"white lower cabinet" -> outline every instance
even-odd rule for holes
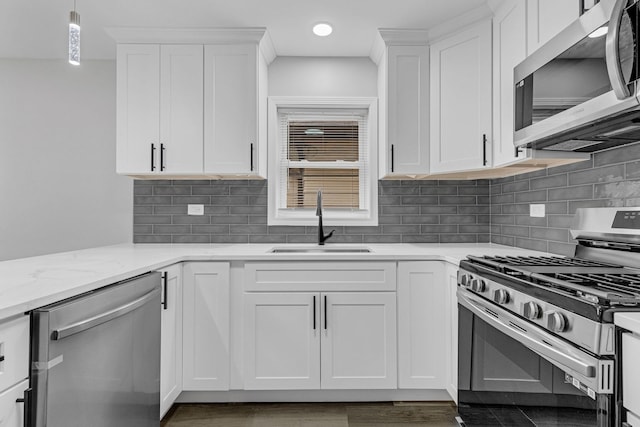
[[[622,387],[623,406],[634,414],[640,414],[640,367],[637,362],[640,354],[640,336],[630,333],[624,333],[622,336],[622,376],[623,380]],[[630,423],[635,427],[640,427],[640,423]]]
[[[244,364],[245,389],[318,389],[320,385],[320,347],[319,312],[317,308],[318,294],[304,292],[302,293],[248,293],[244,295],[244,353],[245,357]]]
[[[17,400],[24,398],[24,393],[29,387],[29,380],[24,380],[16,385],[0,393],[0,426],[5,427],[24,427],[24,403]]]
[[[180,263],[161,270],[163,283],[162,296],[161,327],[161,360],[160,391],[161,395],[160,406],[160,417],[162,418],[170,408],[182,390],[182,371],[183,367],[182,360],[183,338],[182,306],[183,302],[182,293],[182,268]]]
[[[396,360],[396,294],[389,292],[356,292],[352,293],[321,293],[323,310],[321,336],[321,389],[391,389],[397,387]]]
[[[395,292],[330,292],[326,293],[289,292],[285,293],[245,293],[244,365],[245,389],[261,390],[276,389],[374,389],[396,388],[396,309]]]
[[[434,261],[408,261],[398,263],[398,338],[399,370],[398,387],[404,389],[444,389],[449,386],[451,365],[448,361],[450,340],[450,316],[447,302],[450,298],[447,278],[445,276],[445,263]]]
[[[188,391],[199,391],[229,390],[229,263],[221,262],[188,262],[183,265],[183,363],[183,390]]]
[[[395,389],[397,385],[396,305],[396,265],[392,262],[307,262],[303,263],[283,262],[279,263],[246,263],[245,268],[245,285],[243,322],[244,388],[249,390],[326,389]]]
[[[458,266],[453,264],[445,263],[445,280],[447,284],[447,295],[446,308],[448,311],[448,322],[447,329],[448,333],[447,337],[449,341],[447,354],[446,358],[448,363],[447,368],[448,381],[446,387],[448,392],[456,404],[458,403],[458,313],[457,290],[457,278]]]

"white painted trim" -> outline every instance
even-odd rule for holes
[[[250,43],[258,44],[268,66],[275,58],[276,52],[272,40],[266,28],[262,27],[230,28],[153,28],[131,27],[110,27],[105,29],[106,33],[119,44],[227,44]]]
[[[317,225],[317,219],[314,213],[289,212],[284,216],[277,212],[278,173],[279,169],[277,164],[278,156],[278,108],[327,108],[332,107],[348,109],[365,109],[369,111],[368,124],[369,141],[370,183],[371,192],[370,197],[371,206],[368,214],[360,215],[354,212],[349,213],[348,216],[338,216],[336,212],[325,211],[323,216],[324,224],[328,226],[373,226],[378,225],[378,165],[377,161],[378,149],[378,99],[374,97],[299,97],[275,96],[268,99],[268,179],[270,183],[268,187],[268,225]]]

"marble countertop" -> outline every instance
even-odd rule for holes
[[[119,281],[182,261],[296,261],[313,260],[347,261],[384,260],[441,260],[456,264],[468,255],[540,255],[544,253],[492,244],[382,244],[358,245],[340,244],[339,247],[364,246],[370,249],[371,253],[271,253],[273,247],[294,247],[311,248],[317,245],[292,245],[254,244],[233,245],[199,244],[168,245],[160,244],[122,244],[0,262],[0,319],[8,318],[48,304],[81,294]]]
[[[631,312],[627,313],[614,313],[614,321],[615,325],[621,327],[630,331],[636,334],[640,335],[640,313],[634,313]]]

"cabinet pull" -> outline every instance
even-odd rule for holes
[[[519,155],[521,152],[521,148],[519,147],[515,147],[515,156],[516,158],[520,156]]]
[[[390,154],[391,156],[391,171],[393,174],[394,170],[394,146],[395,145],[391,144]]]
[[[254,145],[252,142],[250,145],[250,171],[254,171]]]
[[[24,391],[23,398],[16,399],[16,403],[24,403],[23,414],[23,427],[29,427],[32,425],[31,418],[31,398],[32,388],[29,388]]]
[[[313,299],[313,330],[316,330],[317,327],[316,322],[316,297],[314,294]]]
[[[3,362],[5,360],[5,356],[4,355],[0,355],[0,362]]]
[[[152,143],[151,146],[151,171],[154,171],[155,169],[155,153],[156,147],[155,149],[155,144]]]
[[[167,310],[168,298],[168,281],[167,272],[163,272],[162,275],[163,284],[164,300],[162,303],[164,311],[165,310]]]
[[[161,143],[160,146],[160,170],[163,171],[165,170],[165,157],[164,152],[165,154],[165,148],[163,143]]]
[[[487,138],[486,134],[483,134],[483,166],[486,166],[487,164]]]
[[[324,295],[324,329],[327,330],[327,297],[328,296]]]

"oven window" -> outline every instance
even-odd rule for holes
[[[515,130],[520,130],[608,92],[612,90],[607,68],[605,49],[608,29],[608,24],[598,29],[516,84],[515,92],[516,104]],[[623,15],[620,30],[620,39],[618,49],[623,77],[628,84],[638,79],[638,73],[635,54],[636,48],[635,44],[637,29],[637,5],[632,5]]]

